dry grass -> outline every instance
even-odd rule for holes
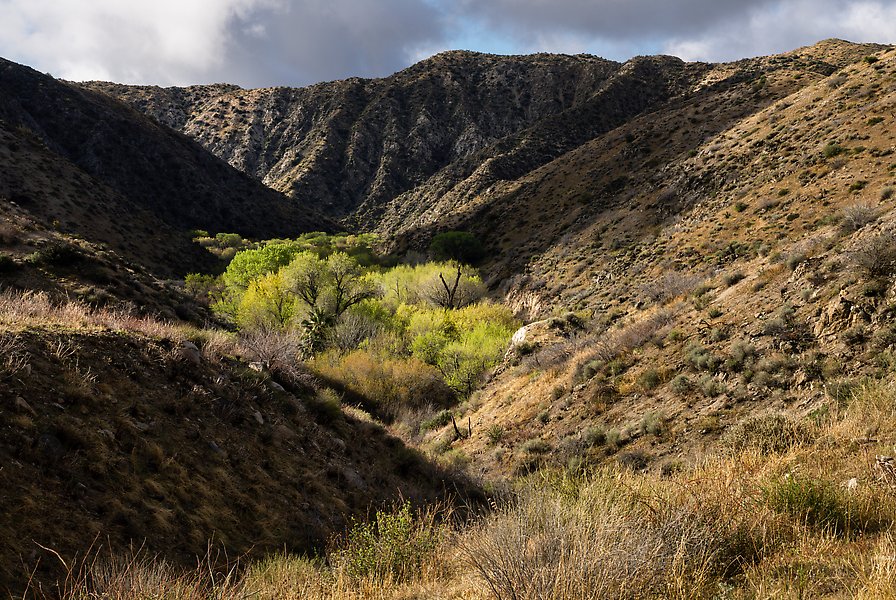
[[[3,290],[0,294],[0,328],[10,331],[4,335],[4,340],[14,337],[14,332],[33,327],[52,327],[79,330],[107,330],[132,332],[158,339],[168,339],[178,343],[193,342],[199,347],[206,358],[215,359],[227,355],[239,354],[251,359],[259,354],[259,344],[250,339],[239,341],[227,332],[213,329],[198,329],[191,326],[169,322],[152,316],[142,315],[126,308],[95,308],[77,301],[54,302],[47,293],[30,291],[22,292]],[[57,348],[52,353],[71,354],[64,348]]]
[[[896,391],[891,384],[865,389],[820,426],[817,441],[764,447],[744,446],[743,451],[708,459],[701,465],[666,476],[603,468],[586,474],[546,473],[530,476],[520,488],[477,519],[451,529],[433,513],[390,513],[393,520],[360,526],[332,546],[324,560],[275,555],[215,581],[207,573],[177,574],[158,561],[116,562],[98,567],[65,597],[70,599],[96,597],[123,598],[143,597],[147,584],[174,598],[495,598],[499,599],[664,598],[891,598],[896,592],[896,543],[892,534],[896,516],[896,497],[888,486],[877,483],[867,470],[867,462],[849,448],[856,435],[872,431],[890,447],[896,436]],[[838,478],[854,472],[859,485],[844,486]]]

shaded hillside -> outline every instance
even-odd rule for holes
[[[4,467],[0,472],[0,509],[4,515],[0,531],[0,589],[10,585],[18,593],[41,556],[38,582],[56,574],[57,562],[37,545],[51,548],[68,559],[83,553],[93,542],[122,552],[130,542],[179,565],[192,566],[212,542],[233,558],[245,553],[260,555],[278,550],[311,551],[355,517],[365,517],[369,509],[402,498],[417,502],[459,492],[447,478],[359,411],[343,410],[333,392],[316,389],[310,377],[261,373],[231,355],[240,349],[223,334],[182,329],[106,311],[94,312],[75,304],[54,308],[42,296],[0,295],[0,453]]]
[[[466,52],[448,52],[429,59],[387,78],[371,80],[352,79],[298,89],[280,88],[244,90],[208,86],[183,89],[144,88],[95,83],[85,85],[117,95],[166,124],[177,127],[238,168],[302,202],[371,230],[385,204],[400,194],[421,185],[436,172],[455,161],[468,159],[497,141],[571,108],[585,104],[607,87],[622,65],[590,56],[542,55],[503,57]],[[643,108],[642,99],[626,97],[611,121]]]
[[[601,222],[603,211],[628,202],[649,181],[654,196],[683,182],[659,181],[658,172],[684,159],[698,145],[737,122],[880,48],[832,41],[784,55],[716,65],[683,62],[671,57],[639,57],[620,65],[587,56],[543,55],[504,57],[461,52],[443,53],[387,78],[372,80],[353,79],[297,89],[244,90],[223,85],[165,89],[93,83],[83,85],[116,95],[168,125],[178,128],[230,163],[300,201],[365,229],[375,229],[402,250],[424,247],[435,232],[451,228],[476,229],[485,236],[503,265],[495,271],[495,280],[520,272],[528,260],[568,234],[571,224],[581,228]],[[682,196],[671,207],[668,193],[658,209],[664,219],[689,198]],[[496,245],[495,230],[504,239]]]
[[[196,227],[213,231],[234,231],[258,238],[289,234],[328,227],[328,222],[285,201],[282,196],[223,163],[194,142],[158,124],[105,95],[70,86],[22,66],[4,60],[0,64],[0,150],[2,154],[0,192],[5,203],[11,201],[48,226],[56,227],[111,246],[165,274],[182,273],[202,260],[200,252],[190,249],[188,231]]]

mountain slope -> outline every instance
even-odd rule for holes
[[[33,569],[39,565],[36,582],[48,582],[58,575],[58,563],[40,548],[51,548],[70,561],[94,544],[103,548],[100,555],[141,547],[152,556],[160,552],[169,563],[190,567],[213,546],[232,558],[281,551],[310,552],[320,549],[329,537],[370,510],[405,498],[420,503],[464,492],[464,484],[446,491],[456,480],[431,465],[359,410],[342,409],[335,393],[318,389],[310,376],[260,371],[232,355],[243,351],[220,333],[216,336],[110,311],[93,311],[75,303],[56,308],[42,296],[1,293],[0,298],[0,451],[4,467],[0,472],[0,509],[5,517],[0,527],[0,586],[19,596]]]
[[[65,84],[28,68],[0,60],[0,125],[4,172],[0,193],[48,225],[56,221],[63,227],[95,241],[108,243],[167,274],[181,273],[201,259],[198,252],[189,248],[188,230],[198,228],[216,231],[233,231],[256,237],[270,237],[329,227],[328,221],[288,203],[282,196],[225,164],[191,140],[149,119],[109,96]]]
[[[621,66],[595,57],[545,55],[502,57],[465,52],[446,52],[387,78],[371,80],[352,79],[296,89],[235,90],[221,87],[176,89],[140,88],[94,83],[87,86],[113,93],[168,125],[176,126],[226,161],[304,203],[310,203],[331,215],[346,218],[370,230],[383,204],[419,184],[448,164],[469,157],[499,139],[585,101],[608,84],[608,80]]]
[[[734,95],[683,105],[664,119],[637,121],[562,158],[562,164],[517,183],[502,201],[508,213],[551,225],[508,273],[525,263],[526,275],[514,277],[509,299],[527,307],[580,309],[579,318],[546,320],[530,327],[524,343],[465,413],[480,434],[454,443],[486,472],[507,474],[545,463],[621,461],[637,468],[673,469],[718,451],[721,434],[745,419],[776,410],[823,420],[864,384],[892,379],[894,271],[896,212],[896,49],[857,47],[832,42],[771,59],[791,67],[769,74],[758,92],[777,99],[754,113],[738,114],[748,104]],[[800,65],[808,55],[843,51],[855,61],[827,75],[807,73]],[[865,448],[871,455],[890,453],[893,439],[883,432]],[[625,174],[621,190],[591,195]],[[554,215],[571,212],[566,226],[552,230]],[[681,122],[701,126],[697,133],[679,131]],[[663,140],[662,148],[642,151],[648,140]],[[551,206],[550,198],[567,198],[566,205]],[[590,325],[581,327],[581,314],[593,317]],[[502,431],[497,445],[488,431]]]

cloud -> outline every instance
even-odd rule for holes
[[[690,37],[676,37],[669,40],[663,50],[688,60],[703,60],[720,61],[787,51],[828,38],[841,38],[856,42],[893,43],[896,39],[896,31],[893,26],[896,21],[896,2],[879,2],[875,1],[847,2],[832,0],[791,0],[754,12],[749,19],[733,22],[727,22],[715,29]]]
[[[436,8],[422,0],[305,0],[300,2],[285,3],[272,10],[259,11],[254,15],[255,25],[263,29],[264,35],[233,28],[227,50],[228,64],[220,70],[221,76],[236,73],[239,80],[257,85],[270,85],[274,83],[307,83],[357,76],[385,76],[409,65],[419,55],[422,48],[439,47],[444,41],[441,14]]]
[[[788,50],[832,36],[859,41],[895,42],[896,0],[307,0],[0,0],[0,55],[67,79],[104,79],[127,83],[183,84],[225,81],[247,86],[299,85],[354,76],[384,76],[438,51],[456,48],[507,53],[547,52],[590,53],[622,61],[636,54],[671,53],[687,59],[717,61]]]
[[[464,11],[488,20],[496,28],[510,29],[521,37],[551,31],[573,32],[581,36],[611,40],[625,40],[677,33],[698,32],[723,20],[737,18],[756,8],[775,3],[774,0],[679,0],[675,1],[649,0],[493,0],[486,2],[475,0],[459,0]]]
[[[664,52],[678,55],[685,59],[720,61],[789,50],[830,37],[839,37],[857,41],[893,42],[896,35],[893,25],[896,14],[896,0],[680,0],[676,1],[636,0],[459,0],[463,11],[488,23],[490,28],[516,40],[519,47],[529,51],[543,50],[572,53],[584,51],[622,60],[637,54]]]
[[[0,0],[0,55],[71,80],[106,79],[128,83],[182,84],[225,80],[245,85],[302,84],[354,75],[386,75],[409,64],[409,58],[421,47],[441,40],[439,11],[424,0],[154,0]]]

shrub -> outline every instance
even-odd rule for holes
[[[730,357],[726,363],[726,367],[733,371],[737,372],[743,369],[747,362],[756,355],[756,348],[746,340],[742,339],[732,341],[729,353]]]
[[[725,287],[730,287],[743,280],[746,276],[743,272],[737,271],[738,272],[728,273],[723,276],[723,283]]]
[[[823,148],[822,152],[823,156],[827,159],[832,158],[844,153],[848,153],[848,149],[838,144],[834,143],[830,143]]]
[[[521,448],[524,453],[529,454],[547,454],[551,449],[551,445],[546,441],[539,438],[534,438],[524,442]]]
[[[585,430],[583,438],[584,443],[588,447],[601,446],[606,442],[607,438],[606,431],[600,427],[590,427]]]
[[[270,243],[259,249],[246,250],[236,253],[230,262],[223,276],[223,280],[226,285],[246,290],[251,281],[269,273],[272,273],[289,264],[301,249],[293,242],[283,242],[281,243]]]
[[[680,374],[673,378],[670,384],[672,390],[678,394],[684,394],[688,392],[692,389],[693,385],[690,379],[685,374]]]
[[[694,289],[700,282],[702,278],[698,276],[678,271],[668,271],[648,283],[641,286],[641,291],[647,300],[658,303],[664,303],[679,296],[683,295]]]
[[[896,239],[890,234],[881,234],[863,240],[851,255],[852,262],[870,278],[887,278],[896,273]]]
[[[704,371],[715,372],[720,364],[719,359],[712,354],[710,350],[698,343],[691,343],[685,350],[686,354],[685,361],[698,371]]]
[[[623,467],[635,471],[642,471],[647,468],[651,457],[646,452],[639,450],[633,450],[631,451],[624,452],[617,457],[617,462]]]
[[[754,449],[763,454],[777,453],[784,452],[797,445],[807,443],[812,440],[812,432],[807,426],[782,413],[771,413],[749,417],[729,428],[722,437],[722,444],[736,453],[748,449]]]
[[[865,180],[859,180],[852,183],[849,187],[849,192],[857,192],[862,190],[866,187],[868,182]]]
[[[700,379],[699,385],[702,392],[706,397],[710,398],[715,397],[724,393],[727,391],[724,384],[711,375],[707,374]]]
[[[328,556],[335,569],[354,579],[366,578],[375,580],[404,581],[413,579],[423,564],[436,550],[445,533],[445,527],[438,524],[434,511],[413,513],[409,501],[390,511],[378,511],[372,521],[364,523],[355,522],[344,538],[333,541]]]
[[[83,257],[80,251],[71,245],[59,242],[54,242],[35,252],[29,255],[27,259],[30,263],[48,266],[59,267],[69,266],[80,260]]]
[[[642,391],[646,392],[654,389],[662,383],[663,378],[660,372],[654,368],[648,368],[637,375],[636,381],[638,386]]]
[[[659,435],[662,433],[664,426],[664,418],[662,414],[652,411],[645,414],[641,419],[639,427],[643,433],[653,435]]]
[[[438,412],[430,418],[424,420],[420,423],[419,430],[421,433],[442,428],[451,422],[452,414],[449,410],[445,409]]]
[[[896,194],[896,188],[889,186],[885,186],[880,193],[880,200],[883,201],[889,200],[891,198]]]
[[[234,233],[216,233],[215,239],[220,247],[225,248],[238,248],[242,246],[244,242],[242,237],[238,234]]]
[[[504,427],[498,424],[492,424],[485,431],[489,446],[495,446],[500,443],[506,433]]]
[[[877,219],[877,210],[872,204],[862,202],[850,205],[843,209],[840,222],[841,230],[845,233],[852,233],[873,222]]]
[[[321,375],[357,397],[366,410],[389,422],[395,419],[401,411],[408,409],[419,410],[433,405],[446,407],[453,402],[454,396],[443,380],[438,370],[415,358],[397,359],[379,356],[365,350],[357,350],[346,355],[330,354],[317,359],[313,366]]]
[[[330,424],[334,423],[342,418],[342,404],[339,395],[334,391],[328,388],[324,388],[317,391],[317,393],[309,397],[306,404],[310,410],[325,422]]]
[[[857,382],[847,379],[837,379],[839,380],[830,381],[825,384],[825,392],[827,396],[842,406],[847,404],[853,397],[860,386]]]
[[[703,501],[692,494],[690,503],[653,499],[652,493],[627,495],[625,491],[634,485],[635,474],[617,473],[610,477],[582,481],[568,475],[558,482],[548,478],[544,489],[526,489],[514,500],[498,505],[492,513],[460,539],[463,552],[493,596],[499,600],[536,599],[570,600],[584,598],[721,598],[719,580],[715,576],[751,559],[761,544],[751,533],[748,510],[725,515],[712,500]],[[649,456],[627,453],[621,460],[639,465]]]
[[[820,479],[786,476],[783,480],[772,483],[763,490],[766,501],[773,510],[789,515],[808,525],[836,534],[842,534],[861,529],[874,529],[878,524],[875,519],[869,520],[862,516],[858,506],[844,491],[829,482]]]

